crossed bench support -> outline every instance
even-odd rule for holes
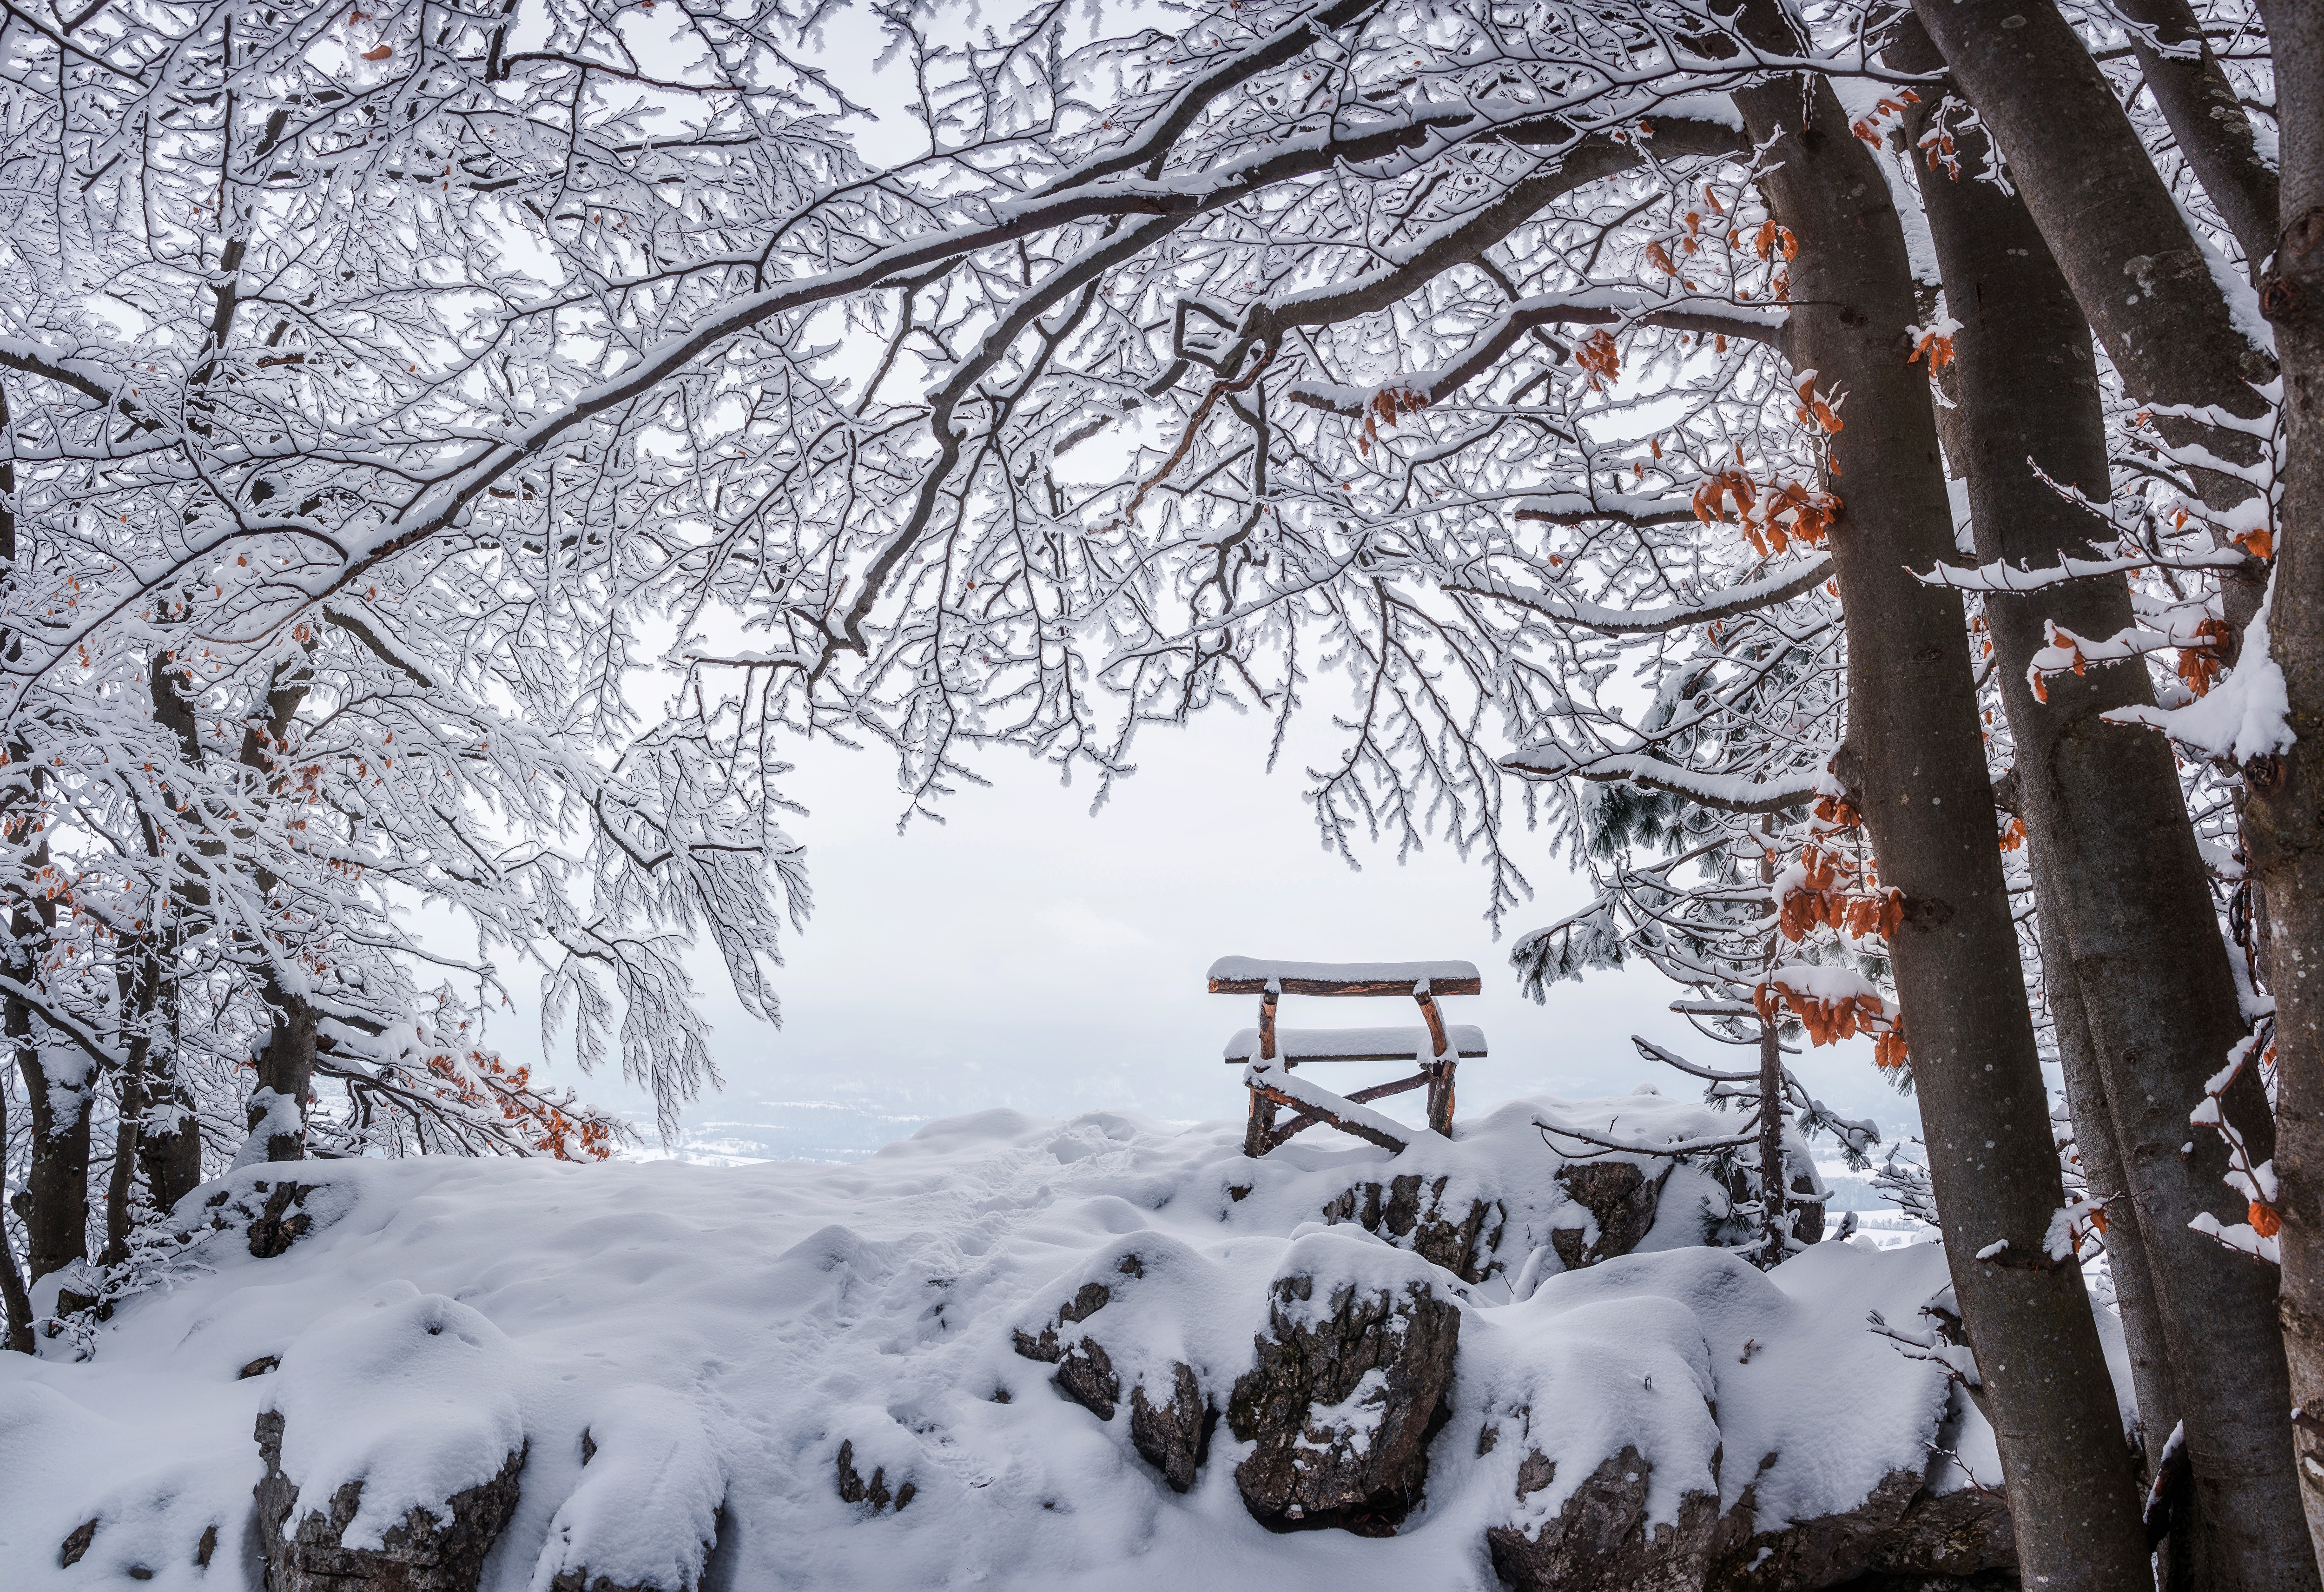
[[[1209,970],[1211,993],[1257,994],[1260,998],[1258,1026],[1239,1031],[1223,1048],[1228,1064],[1243,1064],[1250,1099],[1244,1154],[1258,1158],[1308,1127],[1323,1122],[1398,1153],[1407,1146],[1411,1129],[1367,1108],[1367,1102],[1426,1086],[1429,1129],[1449,1136],[1453,1115],[1457,1061],[1487,1054],[1484,1036],[1475,1026],[1445,1024],[1436,1001],[1439,996],[1480,994],[1482,980],[1470,962],[1316,963],[1225,957]],[[1333,1029],[1278,1029],[1277,1009],[1284,994],[1338,997],[1405,997],[1416,1001],[1425,1026]],[[1301,1063],[1389,1061],[1417,1063],[1420,1071],[1410,1076],[1339,1096],[1292,1073]],[[1277,1125],[1279,1107],[1296,1114]]]

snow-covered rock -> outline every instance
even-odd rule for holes
[[[1432,1262],[1324,1230],[1309,1232],[1294,1244],[1272,1284],[1267,1329],[1255,1342],[1255,1364],[1235,1384],[1227,1418],[1234,1436],[1253,1448],[1236,1468],[1236,1483],[1253,1516],[1277,1530],[1335,1526],[1369,1535],[1388,1535],[1425,1495],[1431,1440],[1448,1416],[1462,1312]]]
[[[1004,1586],[1018,1588],[1348,1587],[1491,1592],[1530,1555],[1611,1541],[1582,1555],[1609,1573],[1635,1537],[1638,1577],[1606,1586],[1808,1587],[1855,1562],[1887,1573],[2006,1558],[2006,1517],[1969,1483],[1997,1480],[1990,1434],[1932,1361],[1906,1358],[1865,1326],[1869,1310],[1906,1327],[1947,1279],[1941,1252],[1822,1244],[1766,1275],[1701,1241],[1725,1212],[1717,1178],[1647,1156],[1591,1156],[1661,1182],[1650,1224],[1622,1255],[1535,1119],[1632,1141],[1716,1135],[1730,1119],[1662,1097],[1515,1102],[1401,1155],[1317,1131],[1250,1162],[1236,1121],[1180,1127],[1102,1112],[1058,1122],[1001,1110],[938,1123],[855,1165],[336,1161],[243,1169],[188,1198],[178,1255],[85,1340],[46,1339],[41,1357],[0,1357],[0,1587],[29,1592],[145,1582],[159,1589],[254,1586],[265,1559],[418,1566],[422,1536],[491,1542],[462,1560],[488,1592]],[[358,1587],[455,1584],[440,1545],[423,1580],[354,1579]],[[1600,1257],[1569,1268],[1554,1235],[1578,1229]],[[1393,1536],[1269,1526],[1390,1523]],[[479,1505],[509,1500],[495,1537]]]

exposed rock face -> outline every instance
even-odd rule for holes
[[[1481,1281],[1489,1270],[1507,1213],[1498,1201],[1472,1199],[1465,1208],[1447,1208],[1443,1198],[1450,1178],[1441,1175],[1426,1184],[1418,1173],[1396,1176],[1386,1186],[1374,1182],[1354,1185],[1323,1208],[1322,1214],[1328,1223],[1353,1221],[1472,1283]]]
[[[1174,1384],[1169,1401],[1157,1404],[1150,1402],[1143,1382],[1133,1388],[1130,1397],[1130,1434],[1134,1449],[1161,1473],[1175,1492],[1189,1491],[1205,1458],[1216,1417],[1191,1367],[1180,1361],[1174,1366]]]
[[[1637,1165],[1628,1162],[1591,1161],[1568,1164],[1555,1173],[1572,1199],[1592,1215],[1599,1230],[1596,1240],[1587,1240],[1585,1228],[1552,1229],[1551,1244],[1568,1269],[1575,1269],[1632,1251],[1653,1227],[1666,1169],[1651,1178]]]
[[[1955,1588],[2017,1587],[2012,1522],[2002,1498],[1969,1487],[1941,1495],[1925,1492],[1921,1477],[1909,1471],[1892,1472],[1856,1510],[1753,1534],[1712,1571],[1705,1592],[1793,1592],[1797,1589],[1862,1585],[1889,1592],[1954,1592]],[[1740,1518],[1750,1507],[1748,1494],[1735,1513]]]
[[[875,1514],[891,1505],[899,1514],[907,1507],[917,1494],[917,1486],[907,1479],[891,1493],[886,1482],[884,1467],[875,1467],[868,1482],[860,1475],[854,1464],[853,1440],[842,1441],[836,1459],[837,1491],[843,1501],[858,1504],[868,1503]]]
[[[1014,1348],[1019,1356],[1059,1367],[1053,1382],[1060,1393],[1108,1422],[1113,1419],[1120,1396],[1120,1379],[1103,1346],[1087,1335],[1069,1347],[1061,1347],[1059,1333],[1062,1327],[1084,1321],[1111,1302],[1111,1292],[1104,1284],[1094,1282],[1084,1284],[1074,1299],[1060,1308],[1056,1321],[1045,1325],[1038,1337],[1020,1330],[1014,1332]]]
[[[358,1511],[363,1484],[350,1481],[334,1494],[327,1513],[311,1510],[292,1525],[298,1490],[280,1468],[284,1422],[279,1412],[261,1413],[254,1431],[267,1472],[254,1490],[265,1567],[265,1592],[475,1592],[484,1559],[516,1508],[524,1450],[512,1451],[493,1479],[452,1495],[443,1506],[451,1523],[440,1524],[432,1513],[417,1507],[384,1533],[383,1545],[375,1549],[348,1549],[341,1539]]]
[[[549,1592],[694,1592],[693,1584],[679,1587],[663,1587],[650,1581],[641,1583],[616,1583],[610,1577],[599,1576],[592,1579],[585,1568],[578,1570],[568,1569],[560,1573],[550,1581]]]
[[[271,1258],[285,1253],[293,1242],[310,1229],[313,1218],[297,1208],[303,1205],[310,1189],[287,1180],[274,1184],[261,1212],[251,1221],[248,1230],[248,1251],[255,1257]],[[253,1188],[264,1191],[265,1183],[256,1183]]]
[[[1206,1456],[1217,1413],[1191,1366],[1174,1362],[1167,1393],[1157,1398],[1141,1379],[1131,1388],[1130,1433],[1133,1448],[1178,1492],[1189,1491]],[[1013,1335],[1019,1355],[1058,1367],[1053,1384],[1059,1393],[1106,1422],[1113,1421],[1121,1400],[1121,1379],[1104,1344],[1087,1332],[1070,1346],[1061,1343],[1061,1328],[1085,1321],[1111,1301],[1111,1292],[1103,1284],[1086,1283],[1038,1336],[1019,1330]],[[1124,1273],[1139,1276],[1135,1256],[1123,1262]]]
[[[1933,1495],[1913,1471],[1892,1472],[1857,1509],[1754,1532],[1754,1498],[1749,1490],[1724,1517],[1709,1493],[1691,1493],[1682,1500],[1677,1523],[1646,1524],[1646,1500],[1651,1468],[1632,1447],[1600,1463],[1554,1517],[1530,1532],[1513,1524],[1489,1528],[1487,1541],[1498,1573],[1518,1592],[1798,1592],[1844,1586],[1884,1592],[1951,1592],[2017,1587],[2010,1520],[2001,1499],[1969,1489]],[[1536,1452],[1520,1466],[1517,1490],[1520,1500],[1551,1485],[1556,1467]]]
[[[1237,1485],[1252,1516],[1276,1531],[1336,1525],[1364,1535],[1386,1535],[1421,1496],[1426,1476],[1428,1442],[1445,1416],[1459,1336],[1459,1307],[1416,1284],[1400,1296],[1343,1286],[1330,1294],[1324,1311],[1299,1309],[1314,1299],[1315,1278],[1296,1275],[1277,1279],[1270,1309],[1270,1335],[1256,1339],[1257,1366],[1236,1383],[1227,1416],[1235,1436],[1259,1446],[1237,1468]]]
[[[1495,1526],[1488,1530],[1488,1547],[1498,1574],[1520,1592],[1700,1592],[1713,1560],[1735,1547],[1748,1532],[1748,1517],[1720,1517],[1717,1495],[1695,1491],[1682,1497],[1677,1523],[1647,1525],[1646,1499],[1652,1467],[1633,1446],[1606,1459],[1567,1500],[1558,1515],[1540,1523],[1531,1535],[1517,1525]],[[1520,1466],[1517,1492],[1522,1500],[1554,1481],[1555,1466],[1535,1451]]]

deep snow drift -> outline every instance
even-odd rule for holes
[[[1908,1330],[1947,1280],[1941,1249],[1824,1242],[1765,1277],[1702,1239],[1725,1198],[1713,1180],[1685,1168],[1626,1210],[1648,1224],[1628,1256],[1588,1263],[1611,1241],[1531,1124],[1537,1114],[1658,1140],[1731,1129],[1732,1118],[1646,1092],[1605,1102],[1518,1101],[1398,1156],[1333,1136],[1243,1159],[1239,1121],[1181,1128],[1104,1112],[1057,1122],[1001,1110],[941,1122],[853,1166],[351,1160],[247,1168],[190,1196],[177,1219],[190,1238],[162,1283],[119,1308],[81,1362],[57,1339],[38,1359],[0,1355],[0,1583],[18,1591],[117,1584],[143,1570],[154,1588],[254,1585],[261,1413],[281,1416],[281,1470],[308,1513],[361,1479],[348,1548],[521,1460],[521,1496],[485,1567],[484,1587],[544,1592],[562,1572],[622,1586],[771,1587],[1496,1587],[1488,1531],[1537,1528],[1626,1447],[1647,1458],[1647,1514],[1672,1521],[1689,1493],[1756,1509],[1759,1528],[1850,1510],[1899,1470],[1940,1494],[1999,1477],[1988,1431],[1941,1368],[1867,1330],[1868,1311]],[[1248,1372],[1271,1319],[1370,1291],[1441,1301],[1459,1316],[1458,1367],[1427,1441],[1425,1494],[1390,1536],[1264,1529],[1238,1491],[1236,1466],[1255,1449],[1222,1419],[1183,1495],[1131,1444],[1128,1408],[1106,1421],[1051,1388],[1056,1367],[1021,1348],[1047,1330],[1053,1355],[1101,1330],[1120,1390],[1166,1388],[1182,1363],[1216,1410]],[[1362,1444],[1380,1401],[1360,1392],[1310,1416],[1307,1440]],[[305,1189],[263,1259],[248,1229],[288,1173]],[[1111,1302],[1077,1322],[1070,1305],[1094,1279]],[[1278,1279],[1314,1276],[1316,1299],[1300,1305]],[[60,1545],[94,1519],[75,1565]]]

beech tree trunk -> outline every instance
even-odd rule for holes
[[[202,1182],[202,1146],[193,1096],[183,1081],[166,1071],[152,1075],[149,1083],[147,1125],[138,1147],[151,1200],[157,1210],[167,1211]]]
[[[5,1229],[6,1213],[0,1210],[0,1310],[5,1310],[5,1319],[0,1319],[0,1348],[31,1354],[33,1348],[29,1294],[11,1238]],[[0,1146],[7,1142],[6,1106],[8,1090],[0,1083]]]
[[[2261,301],[2274,327],[2284,381],[2281,546],[2270,612],[2271,653],[2283,675],[2294,743],[2279,757],[2257,757],[2246,765],[2245,839],[2273,919],[2281,1192],[2283,1319],[2290,1360],[2299,1472],[2312,1542],[2324,1552],[2324,2],[2273,0],[2263,7],[2274,58],[2280,122],[2283,223]]]
[[[257,1089],[250,1104],[249,1127],[253,1136],[266,1133],[264,1157],[269,1162],[302,1159],[305,1155],[305,1120],[318,1050],[318,1015],[302,995],[284,988],[270,965],[263,979],[266,1003],[275,1015],[270,1036],[257,1061]],[[270,796],[280,788],[280,777],[272,764],[270,748],[282,747],[313,679],[302,658],[298,665],[278,665],[270,679],[265,740],[247,732],[238,755],[242,764],[254,770]],[[291,1101],[297,1115],[297,1131],[290,1131],[286,1117],[269,1109],[276,1101]],[[261,893],[272,897],[278,881],[263,867],[255,875]]]
[[[1788,1256],[1792,1223],[1787,1200],[1789,1179],[1783,1140],[1784,1087],[1781,1037],[1776,1023],[1761,1019],[1758,1051],[1760,1197],[1762,1201],[1761,1265],[1772,1269]],[[1761,884],[1772,887],[1775,872],[1773,852],[1763,848],[1758,870]],[[1767,963],[1773,967],[1780,940],[1772,929],[1767,942]],[[1773,814],[1762,818],[1762,834],[1773,833]]]
[[[1944,58],[1957,87],[1997,138],[2013,181],[2130,396],[2139,402],[2216,406],[2232,415],[2255,419],[2266,409],[2250,384],[2272,379],[2271,361],[2234,327],[2222,290],[2099,68],[2052,0],[1914,0],[1914,12]],[[2258,459],[2259,443],[2245,433],[2165,417],[2155,427],[2173,445],[2200,444],[2225,461],[2246,465]],[[2255,561],[2223,575],[2227,618],[2239,633],[2257,605],[2266,576]],[[2255,489],[2237,476],[2206,470],[2194,474],[2199,493],[2214,512],[2226,512],[2252,497]]]
[[[13,996],[5,1002],[6,1035],[28,1097],[30,1150],[25,1211],[28,1282],[36,1283],[51,1273],[87,1258],[91,1113],[96,1082],[94,1065],[77,1054],[53,1071],[34,1037],[31,1009]],[[42,929],[37,916],[19,909],[13,925],[18,948],[32,943]],[[21,962],[12,971],[19,982],[30,981]]]
[[[2076,1130],[2098,1193],[2136,1207],[2131,1243],[2143,1246],[2149,1296],[2123,1295],[2128,1335],[2163,1342],[2186,1434],[2196,1504],[2181,1511],[2181,1541],[2202,1584],[2227,1588],[2315,1588],[2285,1438],[2290,1397],[2272,1273],[2188,1228],[2205,1210],[2229,1223],[2244,1219],[2244,1202],[2224,1181],[2227,1151],[2218,1135],[2190,1131],[2186,1116],[2246,1026],[2207,882],[2168,743],[2149,731],[2105,723],[2106,711],[2154,700],[2144,664],[2056,677],[2037,699],[2026,676],[2049,619],[2083,637],[2108,638],[2135,623],[2127,584],[2119,576],[1985,599],[2015,754],[2019,810],[2030,831],[2046,964],[2068,979],[2097,1075],[2076,1092]],[[1924,171],[1921,187],[1956,333],[1954,440],[1966,470],[1978,558],[2045,566],[2086,547],[2105,527],[2040,479],[2027,462],[2098,502],[2109,496],[2107,438],[2089,327],[2024,204],[1991,182],[1951,179]],[[2267,1102],[2255,1068],[2232,1089],[2224,1105],[2261,1157],[2273,1142]],[[1906,70],[1933,70],[1941,63],[1915,27],[1889,57]],[[2151,1454],[2170,1433],[2172,1416],[2147,1419]],[[2131,1323],[2133,1306],[2154,1309],[2155,1320]],[[2116,1170],[2101,1184],[2094,1168],[2108,1159]],[[2109,1234],[2118,1261],[2129,1246]]]
[[[271,979],[267,980],[271,1004],[279,1001],[270,1035],[256,1061],[257,1084],[249,1105],[248,1127],[254,1141],[263,1134],[263,1159],[272,1163],[305,1158],[305,1118],[318,1044],[317,1014],[305,999],[283,991]]]
[[[108,1177],[106,1207],[106,1240],[99,1264],[110,1266],[127,1259],[134,1211],[136,1173],[144,1161],[143,1133],[151,1096],[149,1063],[152,1053],[152,1022],[159,995],[160,966],[148,943],[137,945],[132,969],[121,980],[121,1008],[124,1014],[125,1063],[115,1078],[117,1105],[115,1150]]]
[[[2278,201],[2278,174],[2260,155],[2250,119],[2202,32],[2200,22],[2186,0],[2116,0],[2116,9],[2129,22],[2152,31],[2153,44],[2134,33],[2133,49],[2140,69],[2182,155],[2244,253],[2255,280],[2275,243]]]
[[[2114,1126],[2071,957],[2047,916],[2040,924],[2045,987],[2083,1173],[2094,1195],[2109,1196],[2103,1235],[2107,1265],[2114,1285],[2139,1407],[2150,1469],[2182,1415],[2135,1200],[2128,1197],[2130,1182]],[[2037,837],[2034,844],[2037,904],[2046,887],[2039,877],[2043,862]]]
[[[1831,535],[1850,646],[1848,742],[1835,767],[1862,811],[1885,883],[1902,890],[1906,906],[1892,955],[1951,1275],[1997,1438],[2026,1584],[2049,1588],[2149,1588],[2151,1578],[2131,1457],[2079,1266],[2047,1256],[2043,1239],[2064,1196],[1995,831],[1963,608],[1956,594],[1923,585],[1910,572],[1952,556],[1951,522],[1925,376],[1907,361],[1915,306],[1904,240],[1885,177],[1822,80],[1780,78],[1734,96],[1769,168],[1760,182],[1777,219],[1798,238],[1784,352],[1795,369],[1815,368],[1821,389],[1846,399],[1845,430],[1831,437],[1829,485],[1845,502]],[[1788,27],[1771,5],[1746,9],[1745,30],[1771,50],[1791,49]]]

